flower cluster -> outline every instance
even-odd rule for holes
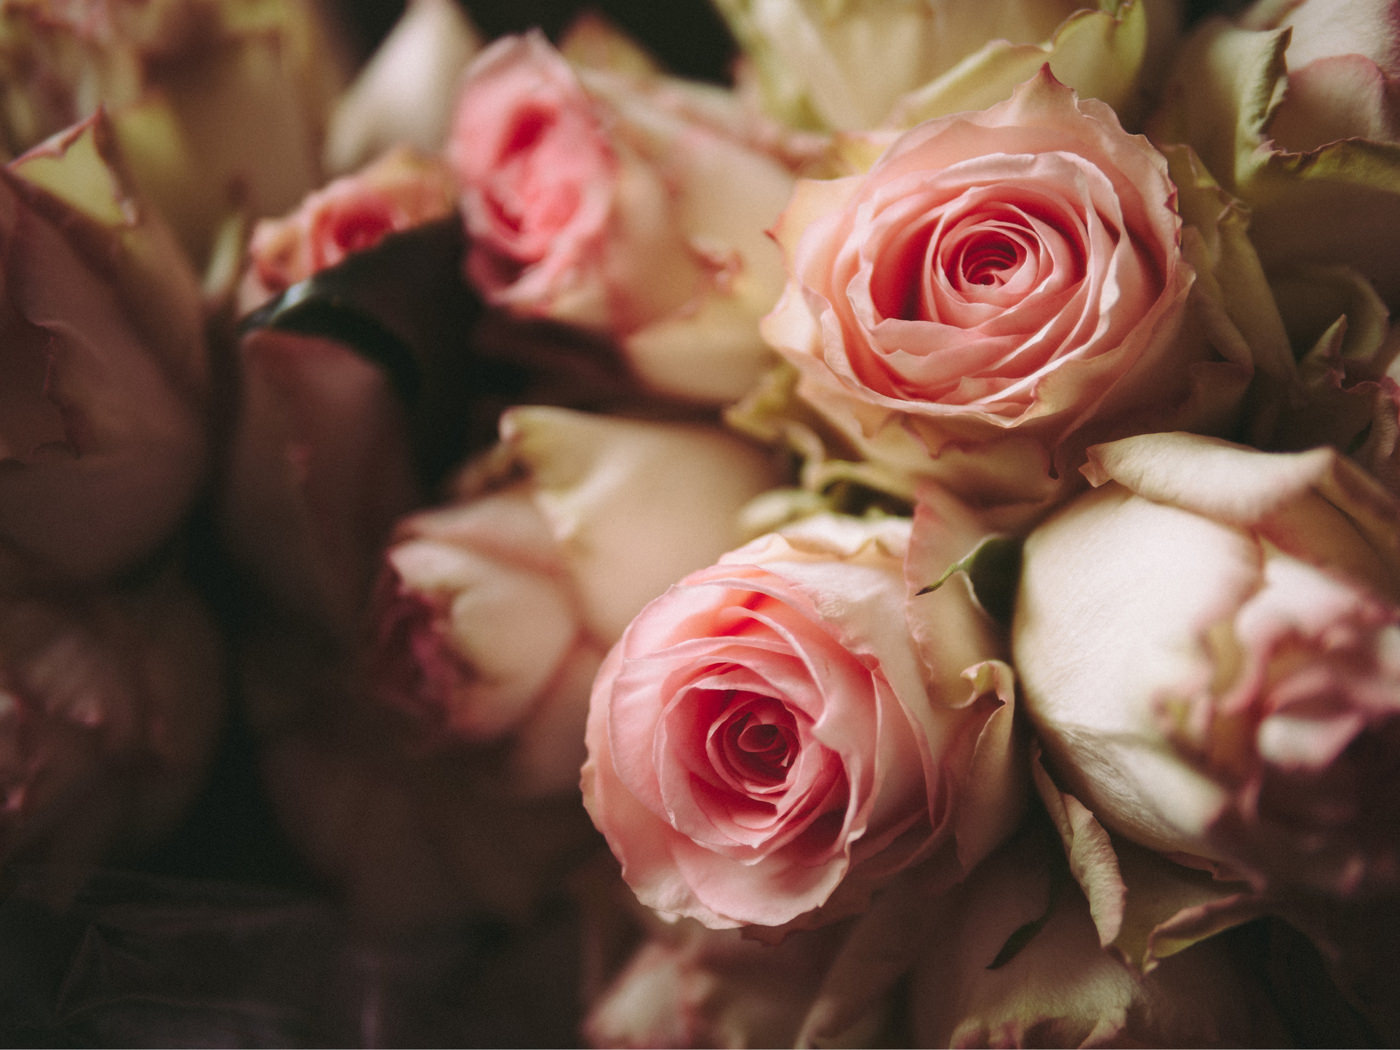
[[[1400,258],[1399,3],[1263,0],[1186,18],[1172,0],[714,0],[737,54],[726,83],[683,79],[600,15],[490,39],[453,0],[414,0],[357,75],[324,58],[332,33],[295,0],[107,0],[53,19],[21,1],[0,12],[1,130],[14,157],[0,171],[0,275],[7,339],[0,460],[0,862],[57,861],[70,893],[93,867],[176,826],[236,726],[277,829],[357,930],[394,937],[475,922],[521,931],[562,907],[582,931],[579,1034],[594,1045],[1294,1045],[1331,1033],[1377,1046],[1400,1037],[1400,822]]]

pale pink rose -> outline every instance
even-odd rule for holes
[[[907,480],[932,476],[969,498],[988,503],[1040,500],[1076,466],[1081,433],[1188,411],[1190,373],[1213,354],[1198,338],[1179,338],[1195,274],[1182,249],[1183,228],[1166,159],[1143,138],[1126,134],[1108,106],[1080,99],[1044,71],[991,109],[923,122],[888,145],[867,173],[831,180],[801,182],[777,229],[791,274],[781,301],[762,326],[767,339],[799,372],[797,396],[818,409],[862,455]]]
[[[1232,1046],[1293,1045],[1270,996],[1248,956],[1220,938],[1196,945],[1165,960],[1145,975],[1100,943],[1088,902],[1070,881],[1051,831],[1033,826],[985,861],[960,887],[932,905],[933,917],[925,921],[926,947],[912,977],[910,997],[914,1046],[994,1047],[1019,1046]]]
[[[421,718],[438,743],[494,743],[514,755],[513,791],[520,793],[576,791],[583,754],[583,730],[593,678],[605,653],[640,609],[683,575],[709,564],[742,539],[739,514],[744,504],[780,481],[781,474],[767,453],[716,427],[631,420],[536,407],[511,409],[501,419],[502,440],[486,484],[476,480],[452,502],[402,520],[388,548],[372,614],[374,638],[369,658],[378,695]]]
[[[911,527],[906,519],[869,520],[821,514],[725,555],[718,563],[685,578],[642,610],[610,653],[595,683],[587,727],[588,760],[583,771],[584,804],[622,865],[622,874],[642,903],[666,916],[690,916],[711,927],[813,925],[859,910],[893,874],[938,852],[938,863],[959,871],[996,843],[996,831],[1012,814],[984,811],[982,798],[1006,798],[1013,760],[1005,744],[1011,689],[990,628],[963,592],[953,587],[913,600],[935,604],[942,615],[923,613],[915,629],[902,565]]]
[[[81,876],[84,868],[147,847],[182,818],[204,781],[225,712],[223,649],[209,612],[188,587],[168,573],[133,587],[65,594],[62,598],[7,596],[0,606],[0,812],[0,865],[23,862],[71,867],[58,881]]]
[[[204,482],[209,461],[207,352],[199,283],[169,231],[128,186],[105,120],[95,117],[0,170],[0,242],[7,246],[0,268],[0,323],[5,333],[5,374],[0,401],[0,576],[92,581],[123,572],[150,556],[180,530]]]
[[[342,261],[347,255],[374,247],[386,236],[452,214],[456,188],[447,167],[435,157],[400,146],[390,150],[355,173],[342,176],[308,195],[293,212],[279,218],[262,220],[254,227],[247,249],[247,268],[239,293],[240,307],[245,313],[297,283]]]
[[[1393,821],[1400,790],[1392,754],[1400,729],[1400,510],[1380,485],[1328,448],[1293,454],[1259,452],[1206,438],[1169,434],[1125,439],[1091,451],[1091,477],[1103,487],[1080,498],[1033,533],[1026,544],[1013,641],[1026,704],[1058,781],[1109,830],[1189,864],[1208,867],[1279,900],[1299,893],[1361,899],[1400,887],[1400,840]]]
[[[775,300],[782,283],[781,256],[765,234],[782,209],[794,182],[790,164],[780,154],[778,133],[765,127],[723,90],[645,73],[573,65],[538,33],[501,38],[478,57],[465,76],[446,152],[462,186],[461,207],[471,243],[466,272],[488,301],[517,315],[577,324],[617,339],[637,373],[664,393],[700,401],[730,401],[743,392],[770,361],[756,322]]]

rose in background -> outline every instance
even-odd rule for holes
[[[446,152],[462,186],[461,208],[471,244],[466,274],[489,302],[521,318],[546,318],[588,328],[617,341],[637,376],[660,394],[709,404],[737,400],[771,361],[755,324],[775,300],[783,282],[781,256],[765,235],[793,189],[794,142],[746,110],[735,97],[718,87],[687,82],[648,69],[632,44],[600,38],[597,24],[555,48],[537,33],[501,38],[472,62],[463,84]]]
[[[78,125],[0,170],[0,219],[6,371],[0,408],[0,571],[8,585],[103,580],[130,570],[162,548],[181,530],[207,479],[210,455],[210,373],[199,284],[172,235],[147,202],[132,191],[107,122],[100,117]]]
[[[246,314],[295,284],[339,263],[353,253],[372,248],[386,236],[447,217],[454,211],[455,187],[447,168],[435,154],[422,152],[407,146],[392,147],[353,173],[336,178],[303,198],[294,210],[280,217],[261,219],[253,228],[246,251],[246,268],[238,296],[239,312]]]
[[[1400,73],[1396,5],[1386,0],[1338,4],[1317,0],[1257,0],[1232,19],[1216,15],[1202,20],[1180,48],[1162,109],[1151,120],[1152,134],[1161,140],[1190,142],[1216,177],[1251,209],[1251,235],[1273,277],[1334,283],[1340,278],[1327,269],[1353,270],[1367,278],[1392,310],[1400,301],[1400,255],[1386,233],[1400,218],[1396,173],[1400,168],[1400,146],[1396,134],[1396,78]],[[1318,329],[1335,320],[1336,313],[1319,319]]]
[[[934,0],[848,0],[836,4],[813,0],[718,0],[717,6],[743,50],[747,65],[739,76],[754,80],[762,108],[794,126],[857,132],[906,119],[912,111],[920,120],[985,107],[1009,97],[1014,87],[1048,62],[1058,78],[1084,95],[1104,100],[1131,124],[1154,89],[1177,33],[1181,14],[1178,3],[1142,0],[1127,4],[998,0],[982,4],[939,3]]]
[[[412,926],[445,916],[502,915],[520,921],[561,890],[568,871],[600,844],[578,802],[578,779],[590,687],[599,660],[640,607],[677,578],[740,541],[740,507],[781,478],[766,452],[714,427],[610,418],[529,406],[504,415],[501,446],[462,474],[451,502],[405,517],[382,559],[383,573],[359,656],[297,677],[278,668],[255,679],[268,783],[277,812],[293,841],[341,893],[353,915],[374,923]]]
[[[902,564],[911,528],[906,518],[863,519],[820,514],[754,541],[681,581],[642,610],[609,654],[597,678],[589,712],[583,784],[585,806],[622,865],[622,875],[643,903],[666,916],[688,916],[712,928],[810,926],[860,911],[892,875],[922,861],[953,880],[994,844],[1016,813],[1016,776],[1010,732],[1011,684],[989,624],[958,588],[922,598],[915,625]]]
[[[6,595],[0,606],[0,778],[5,802],[0,812],[0,865],[34,864],[51,866],[48,889],[56,900],[77,889],[98,864],[136,857],[181,820],[204,782],[225,714],[226,689],[222,642],[208,608],[172,570],[122,587],[33,596]]]
[[[987,510],[1002,527],[1017,527],[1074,486],[1084,446],[1107,435],[1177,426],[1213,430],[1237,426],[1243,396],[1256,367],[1285,381],[1293,368],[1282,326],[1243,232],[1243,219],[1183,152],[1169,160],[1143,138],[1125,134],[1112,110],[1093,100],[1081,100],[1044,70],[1007,101],[980,112],[925,122],[902,135],[872,134],[845,146],[857,175],[801,182],[777,229],[791,273],[782,300],[763,323],[764,336],[795,369],[797,406],[788,409],[761,390],[746,411],[760,431],[784,428],[783,417],[810,405],[850,448],[831,457],[857,460],[874,485],[909,499],[921,479],[932,479]]]
[[[130,161],[136,186],[164,212],[197,267],[205,266],[221,225],[231,217],[271,214],[289,207],[320,179],[320,156],[329,106],[344,77],[343,46],[323,23],[321,10],[303,0],[180,0],[152,4],[112,0],[90,5],[61,6],[25,0],[7,5],[0,21],[0,66],[4,71],[0,138],[12,156],[104,108]]]
[[[326,169],[333,174],[347,173],[398,147],[406,146],[425,153],[438,152],[446,141],[462,73],[485,43],[464,6],[455,0],[408,0],[392,28],[357,73],[352,83],[337,98],[330,117],[324,152]]]

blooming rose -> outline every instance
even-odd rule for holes
[[[1059,781],[1109,830],[1169,856],[1211,868],[1277,897],[1300,892],[1362,897],[1400,885],[1400,844],[1393,817],[1400,794],[1392,753],[1400,728],[1400,553],[1396,503],[1374,481],[1329,449],[1293,454],[1259,452],[1204,438],[1164,433],[1128,439],[1093,449],[1089,472],[1101,489],[1081,497],[1034,532],[1027,542],[1012,644],[1026,704]]]
[[[1184,232],[1178,199],[1212,206],[1210,241],[1219,244],[1226,205],[1199,187],[1179,195],[1165,159],[1144,138],[1125,135],[1112,111],[1094,100],[1081,101],[1044,71],[1006,102],[984,111],[926,122],[894,140],[866,174],[800,184],[776,231],[789,259],[790,279],[777,308],[763,321],[764,335],[798,371],[797,396],[818,410],[862,456],[885,468],[908,491],[920,477],[934,477],[969,499],[990,504],[1035,503],[1066,484],[1089,434],[1118,429],[1202,424],[1200,390],[1219,398],[1216,424],[1230,416],[1252,367],[1239,335],[1203,337],[1202,326],[1231,308],[1197,268],[1216,264],[1199,250],[1204,232]],[[1250,272],[1250,256],[1237,228],[1229,267],[1236,275]],[[1207,310],[1187,310],[1194,280],[1200,295],[1221,299]],[[1263,316],[1274,309],[1265,293],[1239,297]]]
[[[500,39],[477,58],[465,77],[447,149],[462,187],[461,206],[471,243],[466,272],[489,301],[519,316],[565,321],[607,334],[620,342],[638,375],[664,393],[700,401],[731,401],[747,389],[770,360],[755,325],[782,288],[782,258],[765,235],[792,190],[793,174],[777,151],[777,132],[762,127],[722,90],[663,77],[573,65],[536,33]]]
[[[931,906],[935,915],[926,921],[927,945],[912,978],[913,1046],[1216,1046],[1289,1045],[1291,1040],[1262,984],[1244,958],[1219,938],[1199,944],[1166,959],[1145,976],[1100,944],[1087,901],[1058,866],[1065,864],[1047,835],[1037,828],[1023,832],[982,864],[962,885]]]
[[[375,612],[375,682],[384,698],[426,718],[433,731],[455,741],[502,742],[517,754],[514,788],[520,792],[576,790],[583,754],[583,729],[592,682],[603,656],[642,606],[682,576],[711,562],[742,539],[738,517],[741,506],[779,481],[778,471],[766,453],[717,428],[594,416],[556,408],[512,408],[503,416],[493,482],[459,493],[451,503],[402,520],[387,551]]]
[[[264,219],[254,227],[247,250],[247,269],[240,291],[241,308],[245,313],[298,282],[336,264],[351,253],[371,248],[388,235],[453,213],[455,190],[449,171],[434,157],[400,146],[390,150],[354,174],[342,176],[308,195],[292,213],[278,219]]]
[[[130,163],[135,184],[164,214],[199,267],[204,265],[221,225],[231,216],[274,214],[290,207],[319,179],[319,156],[329,104],[342,79],[340,57],[314,6],[294,0],[176,0],[160,3],[111,0],[59,5],[45,0],[17,0],[0,12],[0,63],[7,71],[0,88],[0,142],[13,156],[103,107]]]
[[[758,539],[684,579],[644,608],[609,654],[594,686],[586,734],[589,756],[583,771],[584,804],[622,865],[622,875],[644,904],[667,916],[690,916],[711,927],[812,925],[864,907],[872,891],[899,870],[936,852],[958,869],[990,849],[1014,806],[981,803],[1009,799],[1012,764],[1007,743],[1010,687],[988,626],[963,592],[953,587],[915,600],[929,604],[912,630],[902,563],[911,528],[905,519],[864,520],[821,514]]]
[[[1,317],[7,353],[0,404],[0,576],[91,581],[131,569],[172,537],[188,514],[204,478],[209,452],[204,414],[209,382],[199,284],[170,233],[125,181],[106,122],[97,117],[0,169]]]
[[[66,593],[60,598],[7,595],[0,605],[0,784],[6,804],[0,811],[0,865],[22,862],[82,867],[107,859],[113,852],[148,846],[182,817],[204,779],[224,713],[222,648],[207,610],[185,585],[167,573],[139,585],[117,589]]]
[[[896,119],[899,109],[912,104],[926,117],[984,107],[1007,97],[1015,86],[1048,61],[1058,78],[1085,94],[1102,99],[1121,113],[1137,105],[1147,66],[1170,50],[1179,14],[1175,4],[1144,0],[1124,5],[1083,3],[1078,0],[995,0],[981,4],[952,4],[929,0],[720,0],[716,5],[753,65],[763,103],[776,116],[796,125],[859,131]]]

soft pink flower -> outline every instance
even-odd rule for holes
[[[1393,818],[1400,792],[1393,754],[1400,732],[1400,555],[1396,505],[1378,484],[1329,449],[1275,455],[1177,433],[1128,439],[1092,450],[1092,476],[1101,485],[1035,531],[1027,543],[1014,635],[1014,653],[1026,703],[1058,779],[1109,830],[1187,863],[1210,867],[1278,898],[1299,892],[1348,898],[1392,891],[1400,884],[1400,841]]]
[[[241,307],[246,311],[355,252],[370,249],[388,235],[452,214],[456,190],[449,172],[436,158],[401,146],[391,150],[353,174],[343,176],[308,195],[294,211],[280,218],[262,220],[255,226],[248,247],[248,268],[240,292]]]
[[[587,729],[588,760],[583,773],[584,802],[641,902],[665,915],[690,916],[711,927],[809,925],[859,909],[891,874],[944,848],[954,867],[973,861],[996,841],[988,825],[1004,823],[1007,813],[979,810],[977,797],[1005,797],[1011,760],[1005,742],[1010,687],[988,627],[963,593],[952,588],[914,600],[940,605],[939,630],[915,637],[903,569],[910,524],[902,519],[864,520],[822,515],[755,541],[681,581],[642,610],[610,653],[595,683]],[[990,754],[1002,760],[986,762],[973,782],[974,759]]]
[[[793,174],[776,149],[779,138],[721,90],[662,77],[573,65],[538,33],[502,38],[480,55],[466,74],[446,152],[462,185],[461,209],[472,242],[466,272],[489,301],[523,317],[548,318],[588,327],[619,340],[637,373],[666,393],[703,401],[730,400],[745,391],[770,358],[757,332],[757,320],[775,301],[782,282],[781,256],[765,235],[792,190]]]
[[[1079,100],[1044,70],[1003,104],[918,125],[887,146],[867,173],[831,180],[801,182],[777,229],[791,274],[781,301],[762,326],[767,339],[799,372],[798,396],[820,410],[865,457],[907,478],[934,477],[971,498],[995,504],[1043,499],[1075,464],[1077,434],[1121,420],[1134,407],[1155,418],[1186,410],[1191,372],[1212,354],[1198,338],[1179,338],[1195,274],[1182,249],[1183,228],[1167,160],[1143,138],[1125,134],[1112,110],[1095,100]]]

